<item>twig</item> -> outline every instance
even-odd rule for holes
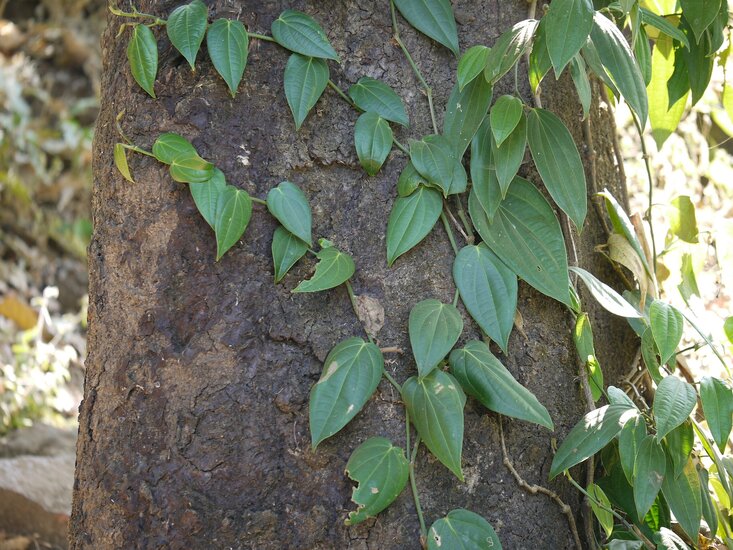
[[[384,353],[388,353],[403,354],[404,350],[401,348],[394,346],[390,346],[392,347],[386,347],[380,348],[380,350],[384,355]]]
[[[330,78],[327,83],[329,87],[330,87],[345,101],[352,107],[358,111],[360,111],[351,98],[346,95],[340,88],[339,86],[334,83]]]
[[[459,232],[463,238],[466,243],[472,244],[474,239],[471,237],[469,237],[451,211],[449,206],[446,200],[444,198],[444,210],[447,214],[450,220]]]
[[[626,178],[623,160],[620,149],[615,123],[612,115],[613,127],[612,136],[612,146],[618,170],[620,189],[626,190]],[[605,87],[604,85],[599,85],[601,97],[608,107],[610,112],[612,113],[612,105]]]
[[[638,131],[642,152],[642,156],[644,160],[648,182],[648,208],[646,214],[646,218],[649,224],[649,228],[652,252],[652,273],[656,279],[657,266],[656,265],[657,258],[656,245],[654,235],[654,225],[652,217],[653,197],[654,180],[651,171],[648,152],[646,146],[642,128],[636,117],[632,117]]]

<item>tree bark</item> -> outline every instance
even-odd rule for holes
[[[164,165],[138,154],[129,160],[137,183],[126,182],[114,168],[115,116],[124,109],[123,130],[136,144],[148,148],[160,133],[174,130],[192,141],[201,155],[221,168],[230,182],[261,198],[282,179],[295,182],[305,191],[313,209],[314,233],[353,255],[356,262],[355,293],[377,299],[387,312],[378,343],[408,350],[407,319],[411,306],[428,297],[450,303],[454,292],[451,270],[454,255],[439,224],[424,242],[387,269],[384,231],[406,156],[395,150],[377,177],[367,177],[358,165],[353,144],[353,125],[358,115],[329,88],[297,133],[281,87],[288,53],[275,44],[253,40],[243,84],[234,100],[202,51],[193,74],[159,28],[160,64],[154,101],[133,82],[126,59],[126,36],[115,37],[121,20],[113,17],[102,39],[104,61],[102,106],[94,146],[94,235],[90,250],[89,358],[80,425],[71,533],[71,548],[419,549],[418,523],[409,489],[378,518],[353,527],[344,526],[352,485],[343,472],[351,451],[369,436],[381,435],[404,447],[405,412],[394,389],[385,382],[350,426],[311,451],[308,427],[308,396],[329,350],[345,337],[364,336],[344,287],[316,294],[291,294],[291,290],[313,270],[313,261],[302,262],[278,285],[273,284],[270,248],[275,222],[258,204],[242,241],[216,263],[213,233],[198,214],[186,186],[172,182]],[[523,492],[502,462],[497,416],[470,399],[467,403],[462,483],[421,448],[416,467],[417,483],[428,525],[459,506],[481,514],[493,525],[505,548],[573,548],[573,538],[561,509],[545,495]],[[555,433],[524,422],[503,419],[508,452],[525,481],[550,487],[573,509],[582,537],[581,496],[562,478],[547,482],[554,437],[560,442],[585,411],[568,311],[521,282],[518,306],[524,326],[513,331],[504,365],[546,405],[556,425]],[[404,98],[412,125],[394,130],[400,142],[432,133],[426,100],[403,54],[392,40],[389,2],[327,1],[211,0],[210,17],[239,17],[251,32],[266,33],[283,8],[305,10],[322,24],[344,64],[330,63],[332,79],[344,89],[364,75],[384,79]],[[527,16],[527,0],[455,2],[462,50],[476,43],[491,45],[500,33]],[[416,32],[398,15],[401,35],[435,92],[439,119],[455,78],[456,60],[449,51]],[[634,351],[621,324],[590,308],[607,382],[627,369]],[[611,147],[612,119],[605,107],[595,102],[591,118],[598,185],[624,196]],[[591,157],[583,136],[580,107],[569,80],[546,77],[544,104],[564,118],[586,160]],[[573,234],[579,264],[603,275],[607,270],[592,249],[605,238],[597,213],[591,207],[582,235]],[[410,353],[387,355],[387,368],[400,382],[416,372]],[[136,7],[166,17],[179,2],[143,0]],[[494,98],[514,88],[511,74],[495,89]],[[528,160],[519,172],[538,184],[538,176]],[[479,336],[462,309],[467,328],[461,341]],[[519,82],[523,99],[531,100],[522,65]]]

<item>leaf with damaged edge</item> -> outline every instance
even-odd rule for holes
[[[439,550],[443,549],[452,550],[464,549],[477,550],[501,550],[502,546],[497,535],[491,526],[484,518],[473,512],[463,509],[456,509],[449,512],[446,516],[435,521],[429,530],[427,540],[428,550]]]
[[[332,246],[330,246],[319,251],[316,256],[319,261],[314,274],[309,280],[302,281],[292,292],[296,293],[307,292],[315,292],[333,288],[347,281],[355,273],[355,263],[350,255],[340,251]]]

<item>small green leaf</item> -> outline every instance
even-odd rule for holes
[[[135,183],[131,175],[127,159],[125,146],[121,143],[116,143],[114,147],[113,156],[115,165],[118,170],[125,179],[133,183]]]
[[[358,487],[353,488],[351,499],[357,506],[357,510],[350,512],[345,525],[355,525],[370,517],[373,517],[386,508],[397,498],[407,484],[409,473],[409,464],[403,449],[395,446],[388,440],[382,437],[372,437],[360,445],[352,454],[346,466],[346,473],[350,478],[358,483]]]
[[[155,37],[149,27],[142,24],[135,24],[133,28],[132,35],[127,50],[127,56],[133,77],[136,81],[151,97],[155,98],[154,85],[158,67],[158,56],[157,43]]]
[[[375,344],[365,342],[360,338],[353,337],[341,342],[332,349],[326,358],[320,379],[313,387],[310,394],[309,409],[309,417],[312,445],[314,450],[320,442],[335,434],[351,421],[363,407],[377,388],[382,375],[384,363],[382,353]]]
[[[733,316],[730,316],[725,319],[723,326],[723,330],[729,343],[733,345]]]
[[[311,279],[301,282],[292,292],[296,293],[305,292],[316,292],[333,288],[347,281],[355,273],[355,265],[351,256],[338,250],[334,246],[330,246],[319,251],[316,256],[319,261],[314,274]]]
[[[688,461],[692,450],[694,446],[695,438],[692,422],[688,419],[676,428],[667,434],[664,439],[667,454],[671,459],[674,470],[670,472],[676,477],[680,475]]]
[[[357,120],[354,131],[355,147],[360,163],[369,176],[375,176],[386,159],[392,147],[393,133],[387,121],[376,113],[372,112],[364,112]]]
[[[482,45],[477,45],[468,49],[461,57],[458,64],[457,73],[457,78],[459,89],[463,89],[466,85],[483,72],[488,60],[490,49]]]
[[[661,364],[659,360],[657,348],[650,328],[646,328],[642,333],[641,342],[641,348],[642,358],[647,369],[652,379],[656,384],[660,383],[663,377],[660,371]]]
[[[331,45],[325,33],[319,24],[310,16],[299,11],[289,9],[282,12],[278,18],[271,24],[271,32],[276,42],[290,51],[310,57],[329,59],[339,61],[339,57]]]
[[[460,250],[456,257],[453,267],[453,277],[465,307],[483,331],[497,343],[506,354],[508,342],[513,325],[517,299],[517,277],[485,244],[481,242],[478,246],[470,245]]]
[[[626,423],[638,416],[639,411],[634,408],[624,404],[614,404],[604,406],[588,413],[570,432],[557,451],[553,460],[550,473],[550,479],[577,464],[581,463],[604,447],[618,434]]]
[[[349,88],[348,93],[358,108],[366,112],[373,112],[387,120],[405,126],[409,125],[409,120],[405,110],[404,105],[401,99],[390,86],[379,80],[368,77],[361,77],[358,82]]]
[[[492,97],[492,86],[487,83],[485,79],[474,79],[461,90],[456,83],[447,102],[443,128],[443,134],[450,144],[453,157],[461,160],[472,139],[477,131],[489,109]]]
[[[532,39],[537,28],[538,22],[532,19],[527,19],[516,24],[509,30],[503,33],[497,40],[491,49],[488,61],[484,71],[484,75],[487,82],[494,84],[515,65],[524,54],[528,51],[532,44]]]
[[[178,159],[190,157],[197,157],[198,153],[191,143],[181,136],[174,133],[164,133],[159,136],[154,143],[152,149],[153,154],[158,161],[169,165]]]
[[[456,24],[451,5],[450,0],[395,0],[395,5],[403,16],[414,28],[451,50],[457,57],[459,54],[459,48]]]
[[[492,137],[489,117],[485,117],[483,122],[471,143],[470,169],[472,184],[471,195],[475,195],[475,200],[477,200],[491,223],[502,199],[502,192],[497,178],[492,148]]]
[[[666,363],[673,354],[682,337],[683,325],[683,318],[681,313],[671,305],[659,300],[654,300],[650,307],[650,327],[659,351],[662,363]]]
[[[570,67],[570,73],[576,89],[577,94],[583,110],[583,119],[585,120],[589,114],[592,101],[592,91],[590,81],[586,70],[586,66],[581,55],[577,55],[571,60]]]
[[[592,0],[552,0],[549,9],[543,19],[546,19],[546,38],[548,52],[556,74],[559,75],[570,61],[580,50],[585,43],[591,31],[593,24],[594,7]]]
[[[633,485],[634,473],[634,467],[639,447],[647,435],[646,424],[642,416],[638,416],[637,418],[626,423],[619,435],[619,444],[618,449],[621,466],[628,482]]]
[[[686,242],[695,244],[698,243],[698,230],[695,212],[695,207],[692,203],[689,196],[684,196],[675,197],[671,202],[671,212],[669,216],[670,231],[682,240]]]
[[[249,40],[247,32],[244,26],[239,20],[223,19],[218,19],[209,27],[206,35],[207,47],[209,55],[215,68],[226,83],[233,98],[234,97],[244,72],[247,63]]]
[[[696,403],[696,393],[694,387],[674,376],[667,376],[659,384],[654,398],[653,409],[657,430],[657,441],[661,441],[663,437],[680,425],[688,418]]]
[[[643,318],[642,314],[632,305],[614,290],[591,274],[581,268],[571,266],[569,269],[579,276],[598,303],[609,312],[622,317],[629,318]]]
[[[417,191],[407,197],[398,198],[395,202],[389,218],[386,235],[387,245],[387,255],[388,265],[392,265],[397,258],[411,249],[423,240],[431,230],[438,219],[442,210],[442,200],[439,192],[433,189],[429,189],[421,186]]]
[[[488,409],[504,415],[534,423],[554,431],[554,425],[547,410],[528,389],[521,385],[495,356],[490,351],[485,343],[475,340],[467,343],[464,348],[454,350],[449,357],[451,372],[468,394],[476,398]]]
[[[464,425],[463,409],[465,405],[466,397],[457,381],[450,375],[437,368],[426,376],[419,378],[414,376],[405,381],[402,387],[402,397],[411,420],[422,440],[433,455],[462,481],[461,460]]]
[[[711,433],[721,452],[724,452],[731,431],[733,419],[733,390],[722,381],[713,377],[705,376],[700,383],[700,395],[702,403],[703,411]]]
[[[511,133],[499,147],[492,138],[492,153],[496,169],[496,177],[502,193],[502,198],[505,197],[511,183],[517,174],[524,158],[527,142],[527,119],[523,111],[517,125]]]
[[[500,147],[504,141],[515,129],[521,120],[523,112],[523,104],[521,100],[516,97],[509,95],[503,95],[496,101],[491,109],[490,116],[490,122],[493,135],[498,147]]]
[[[426,186],[427,182],[425,179],[415,168],[411,161],[408,160],[407,164],[400,174],[397,184],[397,189],[399,197],[405,197],[409,196],[417,190],[421,184]]]
[[[210,179],[202,183],[189,183],[189,189],[199,212],[212,229],[215,229],[216,211],[220,194],[226,189],[227,185],[224,174],[218,168],[214,168]]]
[[[639,446],[635,461],[633,481],[635,506],[639,517],[644,517],[654,502],[662,486],[666,471],[666,458],[662,448],[653,436],[646,436]]]
[[[463,320],[457,308],[451,304],[446,304],[434,299],[428,299],[420,302],[413,307],[409,316],[409,333],[412,350],[421,379],[434,370],[450,351],[457,341],[463,329]]]
[[[312,245],[311,229],[312,223],[311,211],[306,196],[298,186],[288,181],[284,181],[268,192],[267,201],[267,206],[270,213],[291,233],[302,240],[310,246]]]
[[[698,43],[703,33],[715,19],[721,7],[721,0],[680,0],[681,7],[685,18],[688,22],[694,33]]]
[[[326,87],[329,79],[329,71],[328,64],[322,59],[314,57],[308,57],[295,53],[290,56],[286,66],[284,76],[284,88],[287,101],[295,121],[296,129],[300,128],[307,115],[319,99]]]
[[[671,511],[686,534],[693,540],[697,541],[702,513],[702,505],[700,481],[693,462],[689,459],[681,475],[677,477],[666,475],[662,485],[662,492]],[[671,471],[671,461],[668,456],[666,470]]]
[[[275,283],[278,283],[298,260],[304,256],[308,249],[308,245],[283,227],[279,227],[274,231],[272,246],[272,253],[274,268]]]
[[[217,250],[217,261],[235,244],[239,241],[247,226],[251,217],[252,209],[252,202],[246,191],[227,185],[224,190],[220,192],[217,203],[214,227],[216,236]]]
[[[607,538],[610,537],[614,527],[614,517],[611,511],[612,507],[611,502],[601,488],[595,484],[590,484],[586,490],[591,497],[590,501],[590,505],[593,512],[600,524],[606,534]]]
[[[178,7],[169,15],[166,26],[168,36],[172,44],[184,57],[189,63],[191,69],[195,70],[195,61],[206,31],[208,12],[208,8],[199,0],[194,0],[190,3]]]
[[[676,56],[675,76],[679,76],[681,81],[678,85],[681,94],[688,84],[691,91],[691,101],[693,106],[702,98],[711,78],[714,64],[715,56],[711,54],[711,36],[705,32],[698,41],[694,40],[690,41],[690,49],[679,49],[680,55]],[[685,18],[681,18],[680,27],[688,37],[692,37],[692,31]],[[672,80],[668,85],[672,88]]]
[[[573,335],[577,352],[581,361],[589,371],[589,380],[592,396],[594,401],[598,401],[602,395],[603,385],[603,375],[597,360],[593,342],[593,333],[587,313],[583,313],[577,317]]]
[[[467,178],[465,170],[461,162],[453,156],[451,143],[444,137],[440,135],[429,135],[419,141],[410,141],[410,159],[417,171],[426,178],[429,184],[439,187],[445,196],[464,192],[467,185]]]
[[[527,116],[528,122],[527,137],[533,160],[547,190],[560,208],[568,215],[578,229],[582,230],[587,210],[587,188],[583,164],[571,134],[561,120],[552,112],[542,109],[532,109]]]
[[[427,539],[428,550],[457,550],[461,549],[480,550],[501,550],[502,546],[495,532],[489,523],[481,516],[465,509],[454,509],[444,517],[434,522],[429,531]]]

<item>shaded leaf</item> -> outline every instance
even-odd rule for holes
[[[702,514],[702,507],[700,482],[694,465],[690,459],[686,465],[681,475],[676,477],[668,475],[663,478],[662,492],[672,512],[684,531],[692,539],[696,541]],[[666,470],[671,471],[671,461],[668,456]]]
[[[169,16],[166,25],[167,34],[172,44],[184,56],[193,71],[195,67],[195,61],[206,31],[208,13],[208,9],[204,3],[199,0],[194,0],[190,3],[177,7]]]
[[[358,119],[355,125],[354,131],[355,147],[360,163],[369,176],[375,176],[386,159],[392,147],[393,133],[387,121],[376,113],[372,112],[364,112]]]
[[[686,463],[687,463],[694,445],[694,431],[690,420],[686,420],[680,425],[665,436],[664,440],[667,454],[672,460],[673,470],[669,472],[676,477],[682,472]]]
[[[470,169],[472,184],[471,195],[475,195],[475,197],[491,223],[502,199],[502,195],[496,173],[492,149],[492,137],[489,117],[485,117],[483,122],[471,143]]]
[[[280,226],[275,230],[271,247],[274,267],[274,273],[275,283],[278,283],[298,260],[304,256],[308,249],[308,245],[283,227]]]
[[[409,122],[402,100],[392,88],[380,80],[368,77],[361,77],[358,82],[349,88],[348,93],[358,108],[366,112],[372,112],[377,114],[384,119],[406,126]]]
[[[310,246],[312,244],[311,231],[312,220],[310,207],[307,198],[297,185],[287,181],[283,181],[276,187],[269,190],[267,198],[267,207],[270,213],[291,233],[302,240]]]
[[[214,165],[206,161],[197,155],[189,157],[179,157],[175,159],[170,163],[169,170],[172,179],[178,182],[185,183],[200,183],[208,181],[213,176]]]
[[[429,531],[427,539],[428,550],[453,549],[490,550],[501,550],[502,546],[495,532],[489,523],[482,517],[470,511],[463,509],[454,509],[444,517],[434,522]]]
[[[329,69],[327,64],[323,59],[303,56],[295,53],[290,56],[285,69],[284,80],[284,88],[287,101],[295,121],[296,129],[299,129],[309,112],[319,99],[326,87],[329,79]]]
[[[355,265],[351,256],[341,251],[332,246],[320,250],[316,255],[318,262],[314,275],[308,280],[302,281],[292,292],[296,293],[305,292],[316,292],[333,288],[347,281],[355,273]]]
[[[592,91],[590,82],[582,56],[577,55],[571,60],[570,67],[570,73],[575,86],[576,91],[583,110],[583,120],[588,117],[592,101]]]
[[[523,112],[517,125],[511,133],[499,147],[493,139],[492,141],[492,153],[496,170],[496,177],[502,194],[502,198],[505,197],[511,183],[517,174],[524,158],[527,142],[527,119]]]
[[[634,466],[639,448],[642,442],[647,437],[646,425],[643,417],[639,416],[633,420],[626,423],[619,435],[619,445],[618,449],[621,466],[626,478],[629,483],[633,484],[634,474]]]
[[[693,387],[689,384],[674,376],[667,376],[659,384],[654,398],[653,409],[657,430],[657,441],[661,441],[663,437],[683,423],[688,418],[696,403],[696,393]]]
[[[488,60],[490,49],[482,45],[477,45],[468,49],[461,57],[458,64],[457,73],[457,80],[459,89],[463,89],[466,85],[483,72]]]
[[[703,33],[715,19],[721,7],[721,0],[680,0],[682,11],[694,34],[698,43]]]
[[[429,189],[421,186],[417,191],[407,197],[398,198],[394,204],[389,218],[386,235],[387,245],[387,255],[388,265],[392,265],[398,257],[411,249],[423,240],[431,230],[438,219],[442,210],[442,200],[439,192],[433,189]]]
[[[416,304],[412,309],[409,316],[409,332],[411,347],[421,379],[430,373],[445,358],[457,341],[463,329],[463,320],[457,308],[451,304],[446,304],[434,299],[427,299]]]
[[[218,195],[214,226],[217,248],[217,261],[223,256],[225,252],[238,242],[245,230],[251,217],[252,209],[252,200],[246,191],[227,185]]]
[[[189,188],[190,192],[199,212],[207,223],[214,229],[216,220],[217,206],[220,194],[226,189],[227,185],[225,177],[222,171],[215,167],[209,180],[202,183],[193,183],[189,184]]]
[[[456,83],[447,102],[443,128],[443,134],[450,144],[453,157],[460,161],[488,111],[492,97],[492,86],[483,79],[474,79],[461,90]]]
[[[490,111],[490,119],[491,129],[497,146],[501,146],[504,141],[515,129],[522,119],[523,109],[524,105],[520,99],[516,97],[508,95],[504,95],[497,99]]]
[[[218,19],[208,28],[206,36],[208,53],[216,70],[226,83],[233,98],[234,97],[245,70],[248,54],[249,38],[244,26],[239,20],[223,19]]]
[[[529,58],[528,78],[533,93],[537,93],[540,83],[552,67],[552,65],[547,48],[545,36],[545,25],[541,19],[536,30],[532,48]]]
[[[666,458],[662,448],[653,436],[646,436],[639,445],[634,467],[634,478],[633,482],[635,506],[639,517],[643,517],[652,506],[662,486],[666,471]]]
[[[645,24],[654,27],[666,35],[676,40],[689,49],[690,45],[688,40],[684,33],[677,28],[677,26],[664,17],[658,15],[644,8],[640,8],[641,21]],[[657,41],[660,40],[658,36]]]
[[[325,33],[319,24],[311,17],[303,12],[287,9],[281,13],[271,26],[271,30],[273,37],[277,43],[291,51],[305,56],[339,61],[339,57],[331,45]]]
[[[191,143],[180,135],[173,133],[164,133],[157,138],[152,147],[153,154],[157,160],[168,165],[172,164],[175,160],[188,157],[197,157],[198,153]]]
[[[456,24],[451,5],[449,0],[395,0],[395,5],[400,12],[413,27],[449,49],[458,57],[459,49]]]
[[[127,56],[130,66],[132,75],[136,81],[151,97],[155,98],[154,85],[158,67],[158,56],[157,43],[155,37],[149,27],[142,24],[137,24],[133,26],[132,34],[127,49]]]
[[[444,137],[440,135],[429,135],[419,141],[410,141],[410,159],[417,171],[431,184],[440,188],[445,196],[452,194],[461,193],[466,190],[467,180],[465,170],[460,161],[453,156],[451,143]]]
[[[503,33],[497,40],[491,49],[484,73],[485,79],[493,85],[517,63],[521,57],[528,51],[532,44],[532,39],[537,28],[538,22],[532,19],[528,19],[515,24],[510,30]]]
[[[542,19],[546,19],[546,39],[548,52],[556,74],[559,75],[572,58],[577,54],[585,43],[593,25],[594,6],[591,0],[553,0],[548,11]]]
[[[417,190],[420,185],[425,185],[428,183],[424,177],[417,171],[411,161],[408,160],[407,164],[400,174],[397,184],[397,189],[399,197],[407,197]]]

